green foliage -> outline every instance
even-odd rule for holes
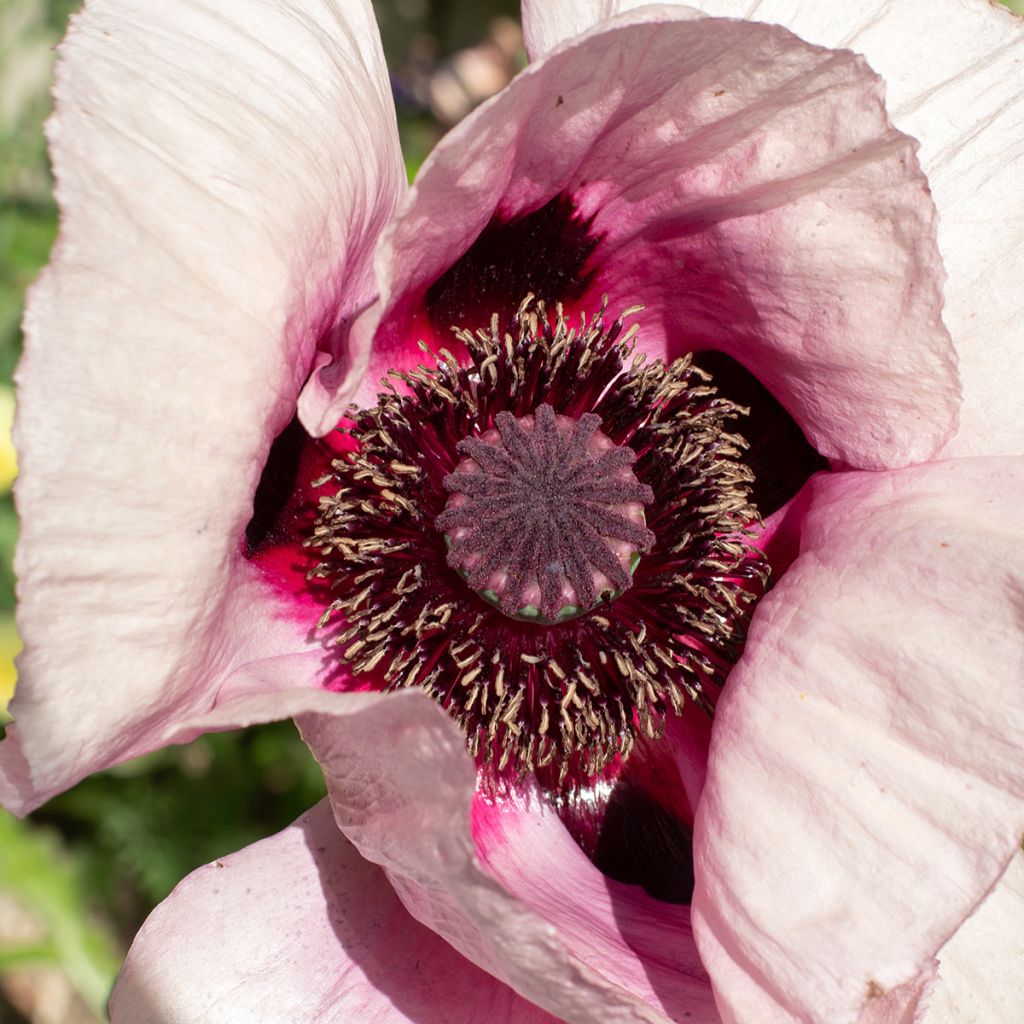
[[[24,293],[46,261],[56,234],[56,209],[52,202],[32,203],[22,201],[9,203],[0,209],[0,328],[0,379],[10,382],[20,349],[20,325]]]
[[[123,952],[149,911],[195,868],[259,840],[287,826],[324,795],[323,775],[289,721],[240,732],[205,736],[187,746],[169,748],[90,777],[24,822],[0,811],[0,899],[12,897],[43,926],[45,939],[0,946],[0,974],[26,964],[46,963],[59,966],[97,1017],[101,1016]],[[6,1019],[0,998],[0,1021]]]
[[[184,876],[197,867],[285,828],[325,794],[321,772],[289,721],[243,732],[207,735],[186,746],[163,750],[89,778],[70,791],[52,800],[35,818],[60,830],[98,905],[104,907],[126,937],[132,935],[152,906],[164,898]]]
[[[399,110],[398,115],[398,128],[408,181],[412,182],[430,151],[436,143],[440,135],[439,129],[435,121],[425,116],[414,116]]]
[[[108,926],[89,912],[86,894],[89,890],[77,865],[66,856],[55,832],[20,821],[0,810],[0,892],[10,896],[42,926],[46,936],[42,941],[16,946],[0,946],[0,972],[27,963],[55,963],[61,966],[87,1004],[97,1015],[101,1014],[119,965],[121,952]]]
[[[13,555],[18,532],[18,523],[11,494],[0,495],[0,614],[12,612],[15,604],[15,579],[13,569]]]

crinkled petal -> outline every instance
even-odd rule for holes
[[[981,905],[938,953],[938,978],[922,1024],[1018,1024],[1024,1004],[1024,853],[1018,853],[1011,861],[1003,876]]]
[[[640,345],[652,354],[673,357],[691,349],[718,348],[739,360],[767,386],[822,454],[862,468],[890,467],[929,458],[952,432],[959,398],[952,346],[941,318],[941,268],[934,236],[934,210],[910,140],[892,128],[885,115],[882,83],[855,54],[812,47],[781,28],[706,17],[672,7],[651,7],[602,25],[542,58],[442,140],[383,238],[376,260],[382,299],[368,389],[386,366],[415,361],[417,339],[449,345],[451,323],[473,328],[513,312],[527,291],[593,314],[606,293],[613,314],[642,302]]]
[[[494,803],[478,799],[473,818],[477,847],[486,869],[541,918],[548,920],[581,961],[628,992],[632,992],[673,1021],[691,1021],[695,1024],[717,1024],[718,1020],[709,980],[698,955],[691,926],[689,906],[661,902],[647,895],[640,887],[618,883],[602,875],[574,842],[552,808],[540,794]]]
[[[543,0],[521,0],[521,12],[525,45],[530,59],[536,61],[559,45],[584,33],[600,22],[646,4],[628,0]]]
[[[449,941],[462,955],[564,1021],[588,1024],[664,1021],[664,1016],[649,1004],[645,994],[624,986],[615,964],[588,955],[595,947],[582,950],[511,892],[479,859],[473,840],[471,816],[476,777],[475,767],[465,750],[464,737],[435,705],[432,717],[412,705],[392,700],[375,706],[372,713],[343,719],[317,714],[297,716],[300,731],[323,767],[335,816],[342,829],[367,858],[382,865],[402,901],[413,916]]]
[[[650,985],[638,988],[638,954],[623,966],[603,958],[610,946],[592,942],[586,949],[574,948],[576,931],[559,929],[503,884],[500,872],[488,868],[473,839],[476,768],[465,747],[465,738],[448,716],[423,693],[339,693],[297,689],[249,696],[177,724],[164,737],[165,742],[184,742],[203,732],[292,717],[323,768],[337,824],[365,858],[382,866],[405,908],[467,958],[529,1000],[570,1024],[665,1024],[666,1016],[649,999]],[[651,951],[675,964],[686,953]],[[682,930],[669,923],[660,934],[682,934]],[[717,1024],[717,1019],[697,1016],[694,1024]]]
[[[887,82],[887,105],[896,126],[921,141],[920,158],[940,214],[938,242],[948,276],[944,316],[957,348],[964,398],[958,432],[946,449],[946,455],[1016,454],[1024,451],[1024,296],[1017,274],[1024,252],[1018,183],[1024,166],[1024,82],[1019,74],[1024,55],[1024,21],[997,3],[953,1],[892,3],[882,0],[845,6],[840,12],[790,0],[764,0],[749,17],[782,24],[812,42],[860,51]],[[695,5],[713,14],[746,16],[751,5],[737,0],[699,0]]]
[[[176,716],[211,704],[221,679],[246,659],[301,648],[306,630],[254,598],[240,614],[238,593],[256,582],[237,554],[271,440],[289,420],[319,337],[372,298],[371,250],[404,185],[388,83],[369,2],[202,0],[181,4],[96,0],[74,20],[62,53],[49,132],[63,219],[51,264],[32,291],[26,318],[27,350],[18,372],[19,508],[24,525],[17,559],[21,601],[18,625],[25,642],[14,701],[18,747],[0,747],[0,772],[13,807],[23,811],[90,771],[148,748]]]
[[[933,960],[918,976],[871,1000],[866,1004],[857,1020],[857,1024],[921,1024],[936,979],[937,967]]]
[[[152,913],[134,941],[111,999],[113,1024],[250,1024],[296,1022],[307,1024],[442,1024],[458,1020],[516,1024],[558,1024],[555,1020],[461,957],[445,941],[409,917],[380,868],[362,858],[339,831],[325,800],[283,832],[195,871]]]
[[[946,461],[894,472],[825,474],[812,481],[798,558],[757,609],[747,646],[718,705],[707,779],[696,818],[694,928],[726,1022],[816,1020],[849,1024],[868,1004],[927,971],[936,952],[990,889],[1019,844],[1024,822],[1024,762],[1019,755],[1024,716],[1021,676],[1024,659],[1024,561],[1020,553],[1018,522],[1024,496],[1024,459]]]
[[[692,4],[711,15],[781,24],[811,43],[861,52],[886,83],[888,109],[896,126],[921,141],[920,158],[940,214],[939,245],[948,275],[944,317],[956,343],[964,395],[959,430],[946,449],[948,455],[1014,454],[1024,451],[1024,290],[1020,289],[1018,269],[1024,252],[1018,188],[1024,156],[1024,82],[1019,72],[1024,55],[1024,21],[996,3],[959,0],[875,0],[840,6],[784,0],[697,0]],[[638,6],[633,0],[523,0],[524,31],[531,54],[541,55],[561,40],[615,14]]]

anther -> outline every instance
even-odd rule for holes
[[[373,407],[356,412],[345,429],[356,448],[335,459],[308,542],[320,557],[309,579],[329,600],[318,624],[344,661],[374,689],[419,688],[443,706],[466,735],[468,748],[486,772],[501,775],[537,771],[548,788],[592,778],[630,754],[639,738],[660,736],[666,717],[691,701],[708,710],[742,646],[750,609],[767,584],[767,564],[752,543],[758,514],[748,501],[752,474],[742,460],[744,442],[727,428],[742,411],[718,396],[687,357],[670,364],[638,360],[619,320],[606,325],[603,310],[576,326],[527,299],[510,332],[454,330],[465,366],[446,350],[411,373],[393,373]]]

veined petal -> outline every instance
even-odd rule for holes
[[[638,980],[636,954],[625,964],[592,963],[587,951],[572,947],[573,932],[556,928],[504,885],[499,872],[488,869],[474,841],[472,821],[477,770],[466,750],[464,736],[448,716],[424,693],[409,691],[394,694],[325,692],[305,688],[240,698],[174,726],[163,738],[165,742],[184,742],[201,733],[292,717],[323,768],[335,817],[340,828],[365,858],[383,867],[400,900],[412,916],[448,941],[458,952],[530,1001],[570,1024],[665,1024],[666,1017],[630,982]],[[718,1024],[717,1019],[697,1016],[694,1024]]]
[[[601,22],[639,7],[649,6],[647,0],[537,0],[521,0],[521,13],[525,45],[531,61],[536,61],[562,43],[581,35]],[[698,5],[677,5],[692,8]]]
[[[453,1020],[484,1021],[500,1024],[558,1024],[555,1020],[464,959],[444,940],[415,921],[402,906],[381,869],[362,858],[340,832],[325,800],[283,832],[195,871],[152,913],[133,943],[110,1002],[113,1024],[206,1024],[278,1024],[286,1021],[307,1024],[399,1024],[444,1024]]]
[[[887,105],[895,126],[920,140],[920,160],[939,211],[939,247],[948,276],[944,317],[957,349],[963,394],[959,429],[944,451],[946,455],[1018,454],[1024,451],[1024,293],[1020,288],[1018,271],[1024,252],[1018,204],[1015,215],[1006,205],[1019,197],[1018,185],[1024,164],[1024,84],[1019,73],[1024,56],[1024,20],[997,3],[948,0],[893,3],[875,0],[830,12],[822,5],[795,4],[789,0],[764,0],[749,16],[759,21],[779,22],[810,42],[849,48],[862,54],[886,82]],[[699,0],[695,5],[714,15],[746,16],[752,5],[740,0]]]
[[[1024,459],[991,459],[942,462],[883,474],[825,474],[812,481],[799,555],[774,590],[760,603],[746,648],[718,705],[706,783],[696,819],[694,930],[726,1021],[790,1022],[794,1017],[852,1024],[864,1007],[927,971],[936,952],[984,897],[1018,847],[1024,825],[1024,769],[1018,744],[1024,731],[1022,691],[1024,570],[1016,528],[1024,495]]]
[[[1024,297],[1017,274],[1024,251],[1018,217],[1008,213],[1007,197],[1017,197],[1024,152],[1024,86],[1019,72],[1024,53],[1024,21],[997,3],[932,0],[870,0],[841,7],[784,0],[694,0],[692,5],[710,15],[782,24],[808,42],[860,52],[885,81],[888,110],[896,127],[921,141],[920,159],[940,214],[938,243],[948,275],[944,316],[957,348],[964,399],[958,431],[945,450],[948,455],[1014,454],[1024,451]],[[631,0],[523,0],[524,32],[531,55],[541,55],[560,41],[614,15],[639,5]]]
[[[61,232],[49,267],[31,293],[26,320],[27,350],[18,372],[19,507],[24,525],[17,560],[21,599],[18,623],[25,645],[13,710],[16,736],[0,747],[0,770],[17,792],[11,807],[24,811],[92,770],[150,748],[176,716],[212,705],[220,680],[247,659],[301,648],[309,626],[287,621],[256,594],[239,615],[238,595],[255,581],[237,555],[271,440],[290,419],[318,341],[372,298],[371,250],[404,185],[390,94],[369,2],[201,0],[160,6],[138,0],[96,0],[74,20],[62,52],[49,131],[62,213]]]
[[[597,27],[530,66],[505,91],[455,128],[437,147],[383,238],[376,260],[383,304],[363,401],[386,366],[417,361],[416,340],[449,345],[451,324],[473,328],[510,315],[528,290],[575,311],[595,311],[606,293],[613,313],[642,302],[640,347],[669,358],[691,349],[719,348],[749,368],[786,408],[821,453],[865,469],[900,465],[930,457],[953,431],[959,394],[953,350],[940,316],[942,273],[934,237],[934,211],[909,138],[892,129],[885,116],[881,81],[853,54],[815,48],[777,27],[708,18],[674,7],[649,7]]]
[[[639,886],[622,884],[605,877],[584,855],[540,793],[494,803],[478,798],[473,819],[477,848],[487,870],[540,918],[547,921],[576,956],[600,975],[662,1012],[668,1020],[710,1024],[719,1023],[709,980],[698,955],[691,925],[689,906],[666,903],[648,896]]]
[[[586,1024],[610,1022],[664,1022],[665,1018],[642,993],[624,985],[619,967],[574,946],[570,940],[509,890],[480,860],[473,839],[471,816],[477,774],[461,733],[435,705],[433,717],[411,703],[393,699],[379,702],[369,713],[341,718],[316,713],[297,717],[300,731],[323,767],[337,822],[363,855],[383,867],[405,907],[418,920],[448,940],[464,956],[561,1020]]]
[[[1024,957],[1024,854],[1018,853],[1011,861],[1005,873],[974,914],[968,918],[938,954],[938,979],[923,1019],[924,1024],[1014,1024],[1024,1003],[1024,977],[1021,970]]]

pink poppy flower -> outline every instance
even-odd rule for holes
[[[325,771],[330,798],[287,831],[189,876],[140,932],[112,1001],[114,1020],[864,1021],[998,1019],[1021,999],[1007,965],[1022,897],[1022,574],[1013,521],[1023,496],[1021,296],[1013,281],[1020,220],[1010,214],[1024,115],[1009,95],[1024,46],[1020,22],[985,3],[861,4],[837,16],[791,2],[650,7],[568,0],[523,4],[531,67],[446,137],[407,192],[370,5],[301,0],[144,5],[136,0],[93,0],[65,42],[50,133],[63,215],[60,242],[30,301],[19,410],[23,659],[13,727],[0,748],[0,799],[22,813],[93,770],[199,733],[293,715]],[[599,331],[557,374],[551,362],[572,341],[526,336],[522,351],[480,340],[475,374],[441,360],[420,382],[420,405],[374,408],[381,374],[415,367],[417,339],[445,345],[449,327],[508,327],[528,291],[578,317],[643,305],[636,342],[651,361],[703,349],[723,396],[751,404],[747,462],[723,453],[732,407],[693,392],[699,381],[655,370],[658,399],[640,403],[650,377],[602,378],[614,340]],[[479,522],[502,525],[476,476],[513,455],[532,467],[561,445],[583,466],[604,533],[581,547],[554,536],[565,577],[545,586],[539,554],[502,568],[460,503],[486,498]],[[451,473],[449,518],[396,538],[416,515],[402,484],[341,470],[331,491],[314,491],[330,443],[306,439],[331,432],[354,397],[364,447],[412,415],[418,428],[396,442],[430,481]],[[430,642],[462,689],[376,693],[381,661],[404,670],[421,651],[388,625],[412,603],[441,623]],[[605,874],[572,793],[598,797],[600,841],[616,794],[625,795],[619,866]],[[743,465],[769,518],[760,538],[776,580],[746,630],[744,594],[757,593]],[[415,575],[445,550],[468,578],[452,612]],[[644,436],[665,404],[697,425],[692,449]],[[692,533],[711,572],[682,598],[673,555]],[[355,588],[377,570],[406,605],[365,616]],[[484,399],[511,418],[476,423],[477,446],[437,447]],[[512,697],[559,691],[568,731],[545,746],[544,705]],[[694,462],[690,488],[715,499],[686,530],[676,483]],[[539,627],[519,619],[572,617],[604,589],[625,591],[606,610]],[[326,599],[303,570],[318,561],[341,606],[316,629]],[[456,636],[443,626],[473,601],[487,621]],[[512,687],[498,681],[506,634],[522,659]],[[634,747],[609,797],[595,774]],[[681,894],[691,823],[695,890]],[[309,498],[327,494],[310,549]],[[343,657],[324,637],[354,621]],[[482,712],[480,678],[507,704]],[[571,426],[602,411],[599,434]],[[551,637],[542,659],[521,637]],[[527,489],[512,495],[532,526]]]

